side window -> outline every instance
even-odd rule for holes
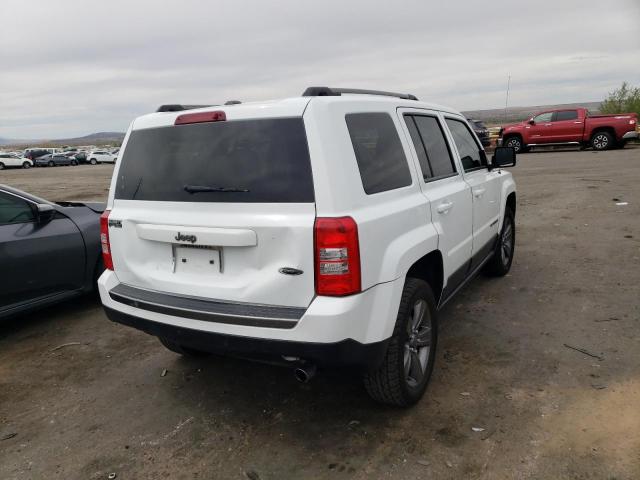
[[[543,113],[534,117],[533,119],[536,124],[542,123],[551,122],[552,118],[553,112],[546,112],[548,113]]]
[[[486,166],[486,162],[480,154],[480,148],[468,127],[464,122],[458,120],[447,118],[446,122],[451,132],[461,158],[461,162],[464,169],[466,171]]]
[[[356,113],[346,115],[345,118],[354,150],[364,190],[368,194],[373,194],[399,188],[410,185],[412,181],[408,163],[395,125],[390,115],[386,113]]]
[[[34,211],[26,201],[12,195],[0,191],[0,225],[31,222],[35,220]]]
[[[448,176],[455,173],[455,166],[441,127],[439,121],[435,117],[419,115],[414,117],[419,132],[426,151],[428,159],[432,172],[434,178]]]
[[[562,121],[577,120],[578,118],[578,112],[575,110],[570,110],[566,111],[562,111],[556,112],[555,116],[554,121]]]
[[[410,115],[405,115],[404,119],[410,133],[411,138],[418,156],[419,163],[422,171],[423,178],[427,180],[433,177],[433,173],[429,164],[429,163],[425,148],[415,123],[414,117]]]

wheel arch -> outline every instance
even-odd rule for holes
[[[500,212],[499,217],[498,232],[501,231],[504,219],[505,211],[507,207],[511,208],[515,216],[517,205],[517,201],[516,186],[512,176],[509,173],[509,177],[504,179],[502,186],[501,200]]]
[[[522,133],[518,132],[511,132],[503,135],[503,146],[510,138],[514,137],[518,137],[522,143],[523,148],[524,147],[526,146],[526,142],[524,140]]]
[[[615,142],[616,138],[616,133],[614,128],[610,126],[598,126],[592,130],[589,138],[592,139],[594,135],[601,132],[605,132],[611,134]]]
[[[440,301],[444,284],[444,266],[442,254],[439,250],[434,250],[423,256],[413,263],[407,272],[406,277],[418,278],[427,282],[430,286],[433,292],[437,306]]]

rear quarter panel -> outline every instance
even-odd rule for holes
[[[317,216],[321,217],[352,216],[358,225],[361,263],[362,289],[366,290],[377,284],[392,281],[404,276],[413,263],[429,252],[437,249],[437,233],[431,222],[431,212],[429,202],[420,191],[417,172],[411,154],[408,142],[396,113],[398,106],[392,102],[369,101],[362,99],[352,101],[326,102],[320,97],[311,101],[304,116],[313,170]],[[346,113],[384,112],[389,114],[395,125],[407,160],[412,179],[411,185],[393,190],[367,195],[364,190],[345,118]]]
[[[615,134],[616,140],[620,140],[625,133],[636,130],[637,121],[637,114],[620,114],[618,115],[599,116],[587,117],[585,120],[585,131],[584,140],[589,140],[596,129],[608,127],[614,130]],[[630,122],[634,118],[636,122],[632,124]]]
[[[84,206],[77,206],[75,207],[57,207],[58,210],[73,221],[81,232],[84,242],[84,246],[86,254],[86,259],[84,281],[85,290],[90,290],[93,286],[94,274],[96,266],[101,258],[100,229],[100,214],[88,207]]]

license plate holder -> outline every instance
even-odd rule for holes
[[[195,246],[178,244],[180,245],[173,245],[173,269],[174,273],[183,273],[200,275],[223,274],[222,251],[222,247],[206,246]]]

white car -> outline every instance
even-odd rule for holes
[[[115,163],[118,155],[114,155],[109,152],[105,150],[97,150],[95,151],[91,151],[87,156],[87,162],[93,165],[100,163]]]
[[[33,166],[33,161],[27,158],[21,157],[15,154],[11,153],[0,153],[0,170],[7,168],[14,167],[23,168],[27,169]]]
[[[500,167],[516,165],[513,148],[500,147],[490,162],[465,118],[455,110],[419,101],[412,95],[312,86],[300,97],[285,100],[209,107],[186,111],[175,104],[135,120],[126,135],[101,222],[101,238],[106,270],[99,280],[100,296],[109,318],[159,337],[168,349],[187,355],[208,352],[279,361],[291,367],[301,382],[313,376],[317,365],[357,368],[363,372],[365,388],[375,400],[404,407],[421,399],[433,368],[438,328],[437,311],[480,271],[499,276],[508,273],[514,256],[516,196],[513,176]]]

